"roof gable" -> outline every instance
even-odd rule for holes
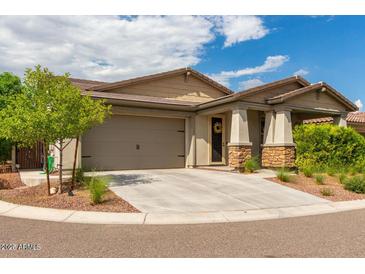
[[[132,79],[113,83],[109,83],[91,87],[86,91],[122,94],[137,96],[148,96],[157,98],[200,103],[210,101],[222,97],[227,96],[231,91],[202,74],[190,69],[180,69],[178,70],[147,76]]]
[[[358,110],[357,106],[355,105],[349,100],[345,97],[339,92],[329,85],[323,82],[318,83],[310,85],[311,86],[304,87],[300,89],[293,90],[267,99],[267,104],[276,104],[283,103],[290,100],[291,101],[300,96],[303,97],[303,95],[315,92],[319,95],[323,93],[327,95],[333,99],[338,103],[344,107],[346,111],[354,111]]]
[[[191,68],[187,67],[165,72],[139,77],[121,81],[94,86],[89,90],[98,91],[104,91],[111,90],[128,86],[147,82],[165,78],[179,75],[183,75],[188,78],[191,75],[219,90],[225,94],[231,94],[232,92],[231,90],[215,81],[203,74]]]

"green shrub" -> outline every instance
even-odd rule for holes
[[[293,131],[293,134],[296,145],[296,165],[301,169],[308,166],[325,167],[329,167],[333,168],[340,167],[346,168],[351,166],[356,167],[357,170],[363,170],[365,166],[365,138],[357,132],[352,127],[340,127],[336,125],[326,124],[321,125],[307,124],[296,126]]]
[[[339,170],[334,167],[327,167],[326,172],[328,175],[332,177],[332,176],[336,176],[335,175],[338,171]]]
[[[318,175],[315,175],[315,180],[318,185],[323,185],[324,183],[324,179],[326,178],[322,175],[320,174],[316,174]]]
[[[11,160],[11,153],[12,145],[10,141],[4,139],[0,139],[0,163],[5,162],[7,160]]]
[[[76,169],[75,177],[75,181],[79,183],[83,183],[85,179],[84,172],[85,171],[81,168],[77,168],[79,169]]]
[[[98,177],[94,176],[90,178],[91,179],[87,182],[87,186],[90,192],[90,197],[93,204],[98,204],[102,202],[102,199],[107,190],[108,183],[106,178],[104,177]]]
[[[341,173],[338,177],[340,183],[343,184],[344,184],[347,179],[347,177],[345,173]]]
[[[349,190],[358,193],[365,193],[365,177],[361,175],[362,176],[358,175],[360,176],[355,176],[345,180],[344,184],[344,188],[347,190]]]
[[[328,188],[322,188],[320,191],[320,193],[324,196],[332,196],[334,195],[332,189]]]
[[[257,156],[255,156],[250,159],[246,161],[245,160],[244,166],[244,170],[248,172],[252,173],[259,169],[260,167],[259,160]]]
[[[307,177],[312,177],[313,175],[313,168],[311,167],[304,167],[302,170],[304,175]]]
[[[277,171],[277,178],[282,181],[285,182],[289,182],[290,180],[290,174],[286,171],[287,170],[283,168]]]

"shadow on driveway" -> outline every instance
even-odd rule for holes
[[[123,186],[131,185],[135,185],[150,184],[156,181],[158,181],[157,179],[150,176],[143,175],[139,174],[122,174],[118,175],[109,175],[104,177],[108,178],[109,184],[110,187]]]

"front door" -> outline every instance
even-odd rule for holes
[[[211,163],[216,164],[223,164],[224,162],[224,152],[223,148],[224,140],[223,129],[224,131],[223,124],[223,118],[221,117],[211,117],[211,153],[210,157],[211,159]]]

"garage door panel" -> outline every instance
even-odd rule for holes
[[[103,124],[92,129],[83,136],[82,141],[82,157],[83,167],[87,169],[109,170],[116,169],[133,169],[156,168],[176,168],[185,166],[184,152],[185,148],[184,131],[184,119],[175,119],[150,117],[126,116],[114,115]]]

